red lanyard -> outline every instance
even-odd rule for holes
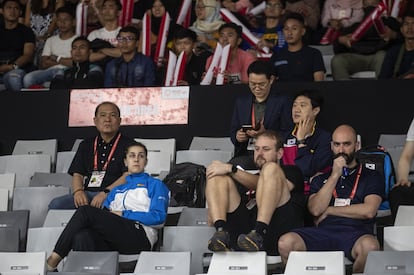
[[[255,122],[255,115],[254,108],[255,104],[253,101],[251,114],[252,120],[252,125],[253,129],[256,129],[255,124],[256,120]]]
[[[357,188],[361,174],[362,169],[362,165],[360,165],[359,168],[354,184],[352,191],[349,198],[352,200],[354,198]],[[337,198],[338,196],[335,188],[333,191],[333,194],[334,198]]]
[[[102,166],[102,171],[105,171],[107,167],[109,162],[113,155],[118,143],[121,136],[121,134],[119,133],[113,145],[106,161],[103,167]],[[94,171],[98,171],[97,149],[98,135],[95,139],[94,144]]]

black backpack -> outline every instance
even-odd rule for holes
[[[206,175],[206,169],[204,166],[189,162],[183,162],[185,163],[176,164],[163,181],[167,186],[171,192],[170,206],[180,206],[197,207],[201,208],[205,207],[206,200],[205,197]]]
[[[385,190],[386,200],[380,205],[379,210],[386,210],[390,209],[388,198],[389,193],[395,183],[396,179],[395,169],[392,160],[391,155],[387,152],[383,146],[379,145],[371,145],[362,148],[356,153],[356,157],[359,162],[367,168],[373,170],[378,171],[383,177],[385,186]]]

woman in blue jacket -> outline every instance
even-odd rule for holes
[[[104,209],[96,208],[88,205],[79,207],[63,231],[58,240],[53,251],[47,260],[48,270],[55,270],[60,261],[72,250],[83,251],[118,251],[122,254],[136,254],[142,251],[150,251],[157,240],[157,229],[162,227],[166,219],[169,200],[169,190],[163,182],[144,173],[144,169],[147,163],[147,149],[142,143],[133,143],[127,147],[124,161],[130,174],[126,178],[126,183],[104,192],[109,194],[103,205]]]

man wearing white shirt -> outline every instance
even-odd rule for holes
[[[121,53],[117,47],[117,37],[118,33],[121,28],[118,23],[118,19],[120,15],[122,8],[122,3],[118,0],[104,0],[100,11],[103,27],[99,29],[92,31],[88,36],[88,40],[91,41],[93,51],[90,56],[90,62],[97,62],[102,61],[107,58],[113,58],[120,57]],[[101,64],[104,69],[105,61],[104,64]]]
[[[42,85],[46,82],[51,81],[56,74],[64,70],[72,65],[71,50],[71,46],[72,42],[76,37],[74,30],[75,23],[75,19],[73,11],[66,7],[62,7],[56,10],[57,26],[59,30],[59,34],[53,36],[47,39],[42,53],[40,65],[40,70],[36,70],[25,75],[23,79],[23,84],[25,88],[29,88],[35,85]]]

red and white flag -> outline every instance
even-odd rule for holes
[[[190,0],[182,0],[181,6],[180,9],[176,22],[177,24],[182,26],[186,28],[188,28],[190,24],[191,14],[192,1]]]
[[[168,60],[166,76],[164,84],[164,86],[177,86],[178,81],[184,79],[185,70],[186,66],[186,56],[184,51],[181,52],[177,60],[177,56],[171,51],[169,51],[169,56]]]
[[[216,79],[216,85],[223,85],[225,80],[224,75],[225,71],[226,71],[229,60],[230,52],[230,44],[229,44],[225,46],[224,45],[221,55],[220,62],[218,68]]]
[[[255,47],[257,47],[258,43],[259,43],[260,39],[253,35],[253,33],[245,26],[228,10],[224,8],[220,8],[220,13],[225,22],[232,22],[242,27],[242,37],[251,45]],[[269,48],[265,47],[258,49],[261,51],[265,53],[269,53],[270,52]]]
[[[165,51],[167,40],[168,33],[170,24],[171,18],[168,12],[166,12],[163,16],[162,18],[159,32],[155,51],[154,56],[154,63],[159,64],[164,57],[165,55]]]
[[[262,1],[260,4],[247,11],[247,15],[248,14],[255,16],[260,14],[263,13],[266,7],[266,1]]]
[[[87,34],[87,21],[88,5],[82,1],[78,3],[76,7],[76,35],[78,36],[82,36],[80,35],[86,36]]]
[[[223,48],[220,43],[217,43],[210,65],[203,79],[200,84],[201,85],[210,85],[216,72],[217,72],[221,54],[222,54]]]
[[[374,24],[375,20],[380,19],[380,18],[384,12],[385,11],[387,11],[387,5],[385,1],[386,0],[382,0],[377,6],[360,24],[357,29],[353,32],[351,36],[351,40],[352,42],[357,41],[363,36],[370,27]]]
[[[134,0],[121,0],[122,8],[118,21],[119,26],[123,27],[128,25],[131,24],[132,20],[133,13],[134,7]]]
[[[142,54],[143,54],[150,57],[151,55],[151,16],[146,12],[143,17],[142,24],[143,22],[142,29]]]
[[[394,0],[393,5],[392,3],[392,8],[390,12],[390,16],[395,17],[393,18],[397,18],[399,17],[401,8],[402,0]]]

